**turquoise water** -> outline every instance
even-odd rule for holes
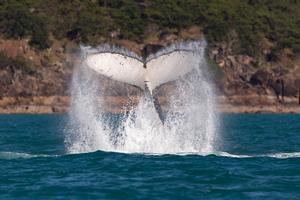
[[[67,155],[64,143],[64,129],[67,117],[63,115],[0,115],[0,199],[300,199],[300,115],[257,115],[244,114],[240,115],[222,115],[222,127],[217,151],[209,155],[152,155],[115,153],[98,151],[90,153]]]

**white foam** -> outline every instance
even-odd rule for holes
[[[32,154],[17,152],[11,152],[3,151],[5,152],[0,152],[0,159],[9,160],[14,159],[18,159],[22,158],[27,159],[27,158],[44,157],[53,157],[57,155],[52,155],[36,154]]]
[[[300,152],[292,152],[288,153],[282,152],[275,153],[263,154],[245,155],[241,154],[233,154],[225,152],[215,152],[214,155],[219,156],[225,157],[238,158],[256,158],[263,157],[276,158],[281,159],[292,158],[296,158],[300,157]]]
[[[265,157],[269,157],[282,159],[289,158],[296,158],[300,157],[300,152],[292,152],[290,153],[280,153],[266,154],[261,156]]]

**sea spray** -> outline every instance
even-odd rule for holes
[[[89,152],[99,150],[100,146],[104,151],[111,148],[106,146],[110,144],[107,141],[108,133],[105,129],[102,119],[103,113],[101,107],[102,95],[101,85],[99,85],[99,82],[91,70],[81,65],[82,63],[75,67],[75,68],[72,80],[71,93],[71,108],[69,112],[69,121],[65,130],[66,137],[65,142],[67,147],[67,151],[72,153],[83,152]]]
[[[154,107],[152,100],[146,95],[142,95],[137,106],[132,108],[129,113],[116,117],[109,116],[104,111],[103,103],[105,98],[104,87],[100,84],[99,79],[95,72],[86,66],[83,62],[75,68],[72,83],[72,99],[69,122],[66,132],[66,140],[67,150],[72,153],[83,152],[88,152],[97,150],[112,151],[131,153],[177,153],[193,152],[198,153],[210,153],[214,151],[216,147],[218,120],[215,105],[214,91],[207,74],[207,65],[205,59],[204,53],[206,45],[205,41],[175,44],[170,46],[155,54],[149,56],[148,59],[152,59],[161,55],[177,50],[193,50],[196,56],[199,60],[199,66],[195,66],[194,71],[182,77],[174,83],[176,88],[168,98],[168,105],[166,109],[166,120],[163,126]],[[96,48],[86,47],[82,47],[82,61],[88,53],[102,52],[118,52],[129,56],[138,58],[138,56],[131,52],[107,45],[103,45]]]

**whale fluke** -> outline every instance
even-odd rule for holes
[[[164,52],[156,54],[143,58],[135,56],[126,55],[122,53],[108,52],[94,52],[86,55],[85,60],[87,66],[98,73],[114,80],[126,83],[137,87],[150,95],[153,101],[156,110],[162,122],[164,123],[164,118],[157,97],[152,92],[161,85],[168,82],[173,81],[190,72],[195,68],[199,66],[199,60],[195,51],[183,49],[175,49],[170,52]]]

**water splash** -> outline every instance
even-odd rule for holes
[[[195,66],[195,70],[174,83],[176,89],[172,91],[168,99],[169,103],[166,109],[166,123],[162,125],[151,100],[146,96],[142,96],[137,106],[132,108],[129,113],[123,115],[118,117],[108,117],[104,110],[104,101],[106,97],[104,93],[104,88],[99,81],[99,77],[93,71],[83,64],[76,67],[73,77],[72,84],[72,99],[70,115],[70,122],[66,130],[66,138],[67,150],[71,153],[77,153],[94,151],[98,150],[123,152],[130,153],[182,153],[186,152],[203,153],[210,153],[215,151],[217,134],[218,120],[215,108],[215,101],[213,87],[209,81],[204,53],[206,45],[205,41],[194,42],[175,44],[149,57],[152,58],[178,49],[191,50],[195,51],[196,55],[199,60],[199,66]],[[132,57],[138,57],[131,52],[106,45],[102,45],[95,49],[88,47],[82,47],[82,60],[87,53],[97,52],[117,52],[128,55]]]

